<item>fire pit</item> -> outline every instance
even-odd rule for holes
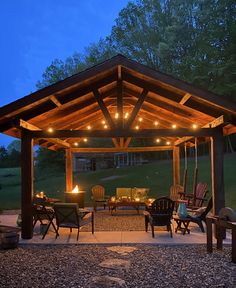
[[[65,202],[70,203],[78,203],[79,207],[80,208],[84,208],[84,201],[85,191],[83,191],[79,190],[78,185],[76,185],[76,187],[70,192],[65,192]]]

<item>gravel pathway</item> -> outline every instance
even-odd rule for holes
[[[84,287],[143,287],[147,288],[164,287],[236,287],[236,264],[231,263],[231,247],[224,247],[223,252],[214,250],[214,254],[207,254],[205,245],[176,246],[138,245],[126,245],[122,246],[106,245],[21,245],[18,249],[10,250],[0,250],[0,287],[8,288],[21,287],[52,287]]]

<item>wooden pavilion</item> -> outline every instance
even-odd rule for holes
[[[215,215],[224,205],[224,188],[223,165],[224,146],[223,137],[236,132],[236,104],[214,94],[197,88],[191,85],[131,60],[130,60],[120,54],[102,63],[40,90],[0,108],[0,132],[22,139],[22,238],[27,239],[32,238],[32,205],[34,172],[33,167],[33,145],[37,144],[52,150],[65,149],[66,153],[66,191],[72,191],[72,152],[117,152],[156,151],[173,150],[173,184],[180,184],[180,145],[195,138],[211,142],[211,159],[212,191]],[[85,148],[78,148],[83,138],[106,138],[113,146],[106,148],[95,147]],[[132,143],[132,138],[149,138],[154,139],[158,137],[161,141],[160,144],[156,143],[147,147],[135,147]]]

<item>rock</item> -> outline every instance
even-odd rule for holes
[[[128,255],[128,254],[133,252],[134,251],[138,249],[136,247],[126,246],[113,246],[111,247],[107,247],[108,250],[114,252],[116,252],[122,255]]]
[[[103,276],[96,276],[91,279],[91,283],[89,285],[90,288],[103,288],[110,287],[114,288],[119,287],[126,287],[125,282],[125,281],[120,278],[116,277],[106,276],[107,275]]]
[[[115,259],[109,259],[105,260],[98,265],[105,268],[114,269],[123,270],[128,271],[130,267],[130,262],[129,260],[117,259],[113,258]]]

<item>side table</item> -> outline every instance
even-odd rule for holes
[[[186,232],[189,234],[190,234],[190,229],[188,227],[191,220],[190,218],[180,218],[179,216],[175,216],[174,218],[173,216],[174,221],[176,222],[177,226],[175,230],[175,233],[177,233],[177,231],[181,231],[184,236]]]

